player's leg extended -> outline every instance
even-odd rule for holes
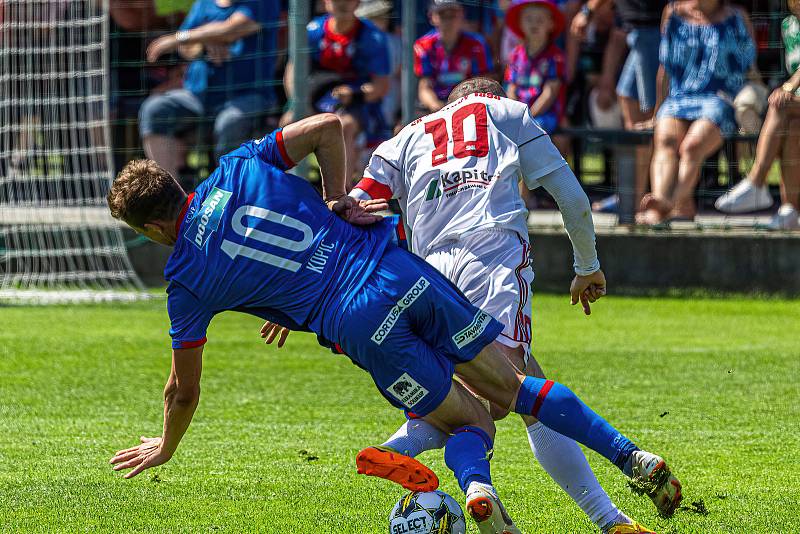
[[[445,446],[445,462],[452,471],[465,494],[467,511],[476,522],[481,533],[494,534],[519,534],[498,496],[491,479],[490,464],[495,428],[492,420],[482,403],[459,383],[451,379],[450,391],[438,406],[424,405],[420,406],[425,415],[423,419],[448,437]],[[412,458],[393,452],[370,447],[361,451],[357,457],[359,473],[380,477],[399,483],[408,489],[419,491],[429,491],[435,489],[439,482],[429,469]],[[425,381],[427,356],[435,357],[435,353],[423,343],[418,343],[421,365],[406,369],[407,382],[435,391],[435,385],[430,381]],[[421,486],[434,480],[437,485]]]
[[[538,364],[532,359],[526,368],[525,357],[531,340],[530,289],[533,278],[530,262],[528,241],[512,232],[498,231],[485,231],[470,235],[459,242],[446,244],[431,251],[425,260],[457,285],[472,304],[488,312],[505,326],[498,340],[505,355],[519,368],[534,376],[544,377]],[[573,441],[544,426],[531,416],[522,416],[526,421],[526,428],[532,451],[544,469],[559,485],[600,528],[627,521],[627,517],[620,513],[600,486],[579,446]],[[413,457],[425,450],[443,447],[448,436],[426,421],[409,417],[408,421],[383,445],[387,455],[391,449]],[[491,412],[496,421],[508,414],[508,410],[491,405]]]
[[[507,406],[516,413],[536,418],[549,428],[600,453],[635,481],[652,499],[662,515],[671,516],[679,504],[681,497],[680,484],[660,457],[641,450],[622,434],[585,404],[566,386],[549,380],[524,375],[505,356],[496,342],[489,345],[473,360],[457,365],[456,371],[475,391],[488,400],[502,406]]]
[[[550,477],[572,498],[581,509],[598,527],[604,533],[612,533],[622,528],[635,529],[629,532],[651,532],[633,521],[616,507],[598,481],[579,445],[573,440],[549,428],[530,415],[520,415],[526,428],[529,443],[532,451],[537,460]],[[503,343],[501,349],[518,368],[523,369],[527,375],[544,378],[544,373],[535,358],[527,354],[527,347],[521,346],[512,347]],[[625,533],[630,530],[620,530]]]
[[[481,533],[520,534],[501,502],[492,484],[490,466],[495,428],[490,416],[482,403],[461,384],[453,380],[450,393],[443,403],[435,410],[426,416],[425,420],[444,432],[453,432],[446,443],[444,456],[446,464],[453,472],[466,496],[467,513],[476,521]],[[473,424],[459,424],[466,421],[473,421]]]

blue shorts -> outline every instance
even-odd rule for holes
[[[639,101],[641,112],[647,112],[655,108],[656,100],[657,74],[659,66],[659,49],[661,36],[659,27],[644,27],[631,30],[627,36],[628,45],[630,50],[617,85],[617,93],[621,96]]]
[[[390,245],[374,271],[342,313],[339,327],[341,348],[355,364],[369,372],[379,390],[391,404],[420,416],[428,415],[441,404],[450,390],[455,365],[470,361],[487,345],[494,341],[503,330],[503,325],[488,314],[472,305],[454,285],[425,261],[406,251]]]
[[[723,134],[735,133],[737,129],[734,109],[730,103],[720,96],[715,94],[703,94],[699,95],[684,95],[670,96],[664,101],[657,114],[657,119],[671,117],[692,122],[701,119],[709,120],[718,126]]]

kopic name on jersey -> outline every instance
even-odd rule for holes
[[[440,176],[429,183],[425,200],[428,201],[442,196],[443,192],[448,199],[453,196],[462,191],[470,189],[486,189],[495,179],[499,178],[499,174],[491,175],[484,170],[472,169],[466,169],[454,171],[440,171]]]

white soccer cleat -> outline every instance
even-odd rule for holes
[[[662,516],[671,517],[679,506],[682,498],[681,485],[677,478],[672,474],[670,469],[662,458],[654,454],[642,450],[638,450],[632,453],[631,460],[632,484],[634,491],[648,495],[651,499]]]
[[[739,183],[720,197],[715,201],[715,207],[722,212],[732,214],[737,214],[751,212],[766,209],[772,206],[773,200],[768,190],[767,186],[759,187],[755,185],[748,179],[744,179]]]
[[[798,220],[800,213],[789,203],[783,204],[767,226],[771,230],[795,230],[800,229],[800,221]]]
[[[481,534],[521,534],[520,530],[516,527],[498,497],[491,488],[481,483],[473,482],[468,487],[466,504],[468,513],[475,521]]]

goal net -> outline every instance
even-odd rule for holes
[[[0,303],[48,303],[77,301],[132,300],[148,296],[130,264],[119,224],[110,217],[104,201],[113,176],[109,129],[108,38],[108,0],[0,0]]]

